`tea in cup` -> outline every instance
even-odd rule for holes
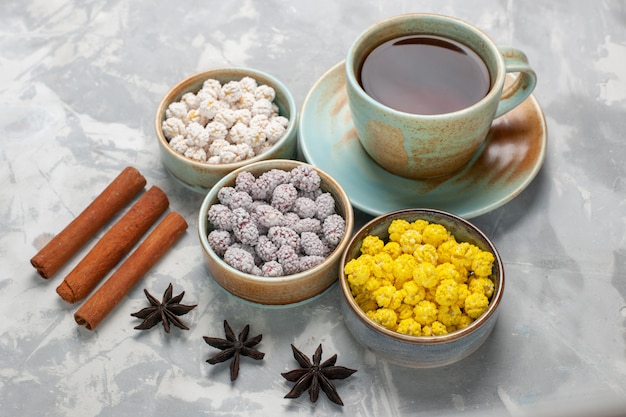
[[[357,134],[363,147],[373,160],[385,169],[402,177],[417,179],[437,177],[454,173],[466,165],[484,141],[494,119],[511,110],[528,98],[536,84],[536,75],[523,52],[514,48],[498,46],[478,28],[455,18],[432,14],[406,14],[384,20],[371,27],[358,37],[349,50],[346,61],[347,91],[350,110]],[[519,73],[513,82],[504,87],[507,73]]]

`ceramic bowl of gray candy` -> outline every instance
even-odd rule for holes
[[[291,306],[303,303],[325,292],[338,278],[340,260],[351,236],[354,225],[353,209],[347,195],[336,181],[324,172],[308,164],[293,160],[270,160],[253,163],[229,173],[208,192],[200,208],[198,223],[198,231],[208,273],[224,290],[242,300],[264,306]]]

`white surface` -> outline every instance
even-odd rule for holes
[[[11,0],[0,3],[0,136],[0,315],[0,414],[4,416],[255,415],[349,415],[354,416],[527,415],[539,410],[598,410],[626,401],[626,121],[626,7],[621,0],[565,2],[546,1],[337,1],[294,2],[282,1],[163,2]],[[542,171],[528,189],[507,205],[472,221],[493,238],[504,260],[508,282],[500,316],[493,334],[480,350],[461,363],[437,370],[408,370],[382,362],[355,342],[342,322],[337,287],[316,301],[290,310],[263,310],[229,299],[206,274],[194,226],[202,196],[178,187],[161,166],[152,123],[157,104],[170,86],[188,75],[213,66],[233,65],[254,67],[273,74],[291,88],[299,107],[312,84],[331,66],[343,59],[352,40],[366,27],[387,16],[410,11],[434,11],[462,18],[480,26],[498,43],[524,49],[540,78],[535,94],[546,114],[549,135],[548,154]],[[39,277],[29,263],[43,235],[60,232],[126,165],[133,165],[170,196],[171,209],[181,212],[191,224],[188,232],[93,333],[75,325],[74,309],[57,296],[54,290],[83,254],[76,257],[48,282]],[[320,342],[326,357],[338,352],[338,364],[358,369],[357,374],[336,384],[346,407],[337,407],[323,396],[313,405],[305,395],[297,400],[282,399],[291,387],[279,374],[295,367],[290,342],[310,356]],[[130,314],[145,305],[142,287],[159,296],[170,281],[176,293],[186,290],[184,301],[200,305],[184,318],[192,330],[166,334],[159,328],[139,333]],[[224,318],[238,331],[249,322],[252,334],[263,333],[264,362],[243,360],[239,379],[231,385],[227,366],[210,366],[204,361],[217,352],[202,341],[202,336],[221,336]]]

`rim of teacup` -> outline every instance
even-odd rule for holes
[[[416,345],[427,345],[449,343],[460,339],[479,330],[496,312],[504,293],[505,273],[502,260],[495,246],[489,237],[476,226],[470,222],[452,213],[440,210],[428,208],[411,208],[398,210],[386,213],[373,219],[361,227],[351,238],[343,252],[340,264],[339,281],[343,299],[350,309],[363,324],[376,332],[399,342]],[[488,247],[493,254],[499,271],[500,279],[486,311],[466,327],[444,335],[424,336],[413,336],[402,334],[386,328],[370,319],[358,305],[353,297],[343,269],[353,246],[365,237],[373,227],[384,221],[402,218],[414,213],[428,213],[446,217],[461,224],[467,229],[478,236]]]
[[[462,115],[473,110],[477,107],[482,106],[484,102],[496,99],[500,94],[506,80],[505,61],[497,44],[481,29],[466,21],[455,17],[434,13],[406,13],[382,19],[359,34],[349,47],[345,62],[345,70],[348,84],[354,85],[354,90],[360,97],[386,112],[399,115],[413,117],[417,119],[443,119]],[[411,20],[416,18],[431,19],[455,23],[465,28],[481,39],[495,60],[497,67],[503,69],[493,76],[489,69],[491,85],[487,94],[475,103],[462,109],[451,112],[431,115],[406,112],[398,110],[381,103],[373,98],[366,92],[358,81],[357,73],[358,69],[353,64],[356,48],[365,38],[377,33],[384,27],[394,22]],[[390,39],[380,39],[380,44]],[[451,38],[466,45],[462,40]],[[483,60],[485,59],[479,54]]]

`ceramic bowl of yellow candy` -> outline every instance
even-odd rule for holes
[[[398,365],[416,368],[429,368],[447,365],[463,359],[475,351],[487,340],[495,325],[504,289],[504,268],[496,247],[484,233],[471,223],[453,214],[433,209],[406,209],[385,214],[374,219],[362,227],[351,239],[341,261],[340,281],[342,308],[347,326],[358,341],[382,358]]]

